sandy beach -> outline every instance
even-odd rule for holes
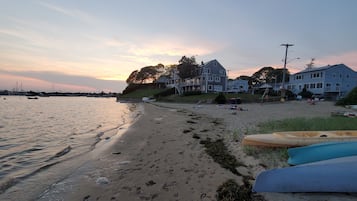
[[[334,106],[332,102],[319,102],[315,105],[310,105],[305,102],[292,101],[283,103],[245,104],[238,105],[243,110],[231,110],[229,105],[203,105],[160,103],[142,103],[144,108],[143,114],[113,146],[106,150],[99,156],[94,157],[90,164],[86,165],[81,172],[76,185],[71,185],[71,190],[66,193],[65,200],[119,200],[123,201],[146,200],[180,200],[185,201],[216,200],[216,191],[219,186],[229,179],[234,179],[239,185],[243,185],[243,176],[255,178],[259,173],[273,165],[264,165],[264,160],[245,155],[239,141],[233,138],[241,139],[247,130],[254,130],[258,124],[265,121],[298,117],[329,117],[333,111],[349,111],[344,108]],[[213,139],[223,139],[230,152],[244,165],[237,169],[241,176],[232,173],[215,162],[206,152],[200,141],[209,137]],[[255,200],[356,200],[357,196],[353,194],[283,193],[266,193],[253,196]]]

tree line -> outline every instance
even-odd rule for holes
[[[200,72],[200,66],[198,65],[194,56],[190,57],[183,56],[178,62],[178,64],[174,64],[167,66],[162,65],[164,64],[158,64],[155,66],[149,66],[143,67],[139,70],[134,70],[129,76],[126,81],[128,85],[133,84],[141,84],[154,83],[161,76],[169,76],[171,70],[175,68],[178,72],[178,74],[182,79],[196,77]],[[275,68],[268,66],[260,69],[251,76],[243,75],[236,78],[237,79],[248,80],[249,86],[255,86],[266,83],[281,83],[283,78],[284,68]],[[290,73],[287,68],[285,71],[286,75],[285,78],[285,82],[288,82]]]

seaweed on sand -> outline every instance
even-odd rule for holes
[[[208,138],[205,140],[201,140],[200,143],[204,145],[206,149],[205,150],[209,156],[210,155],[214,160],[214,161],[221,165],[221,167],[222,167],[229,170],[234,174],[241,176],[241,174],[235,169],[240,166],[245,166],[245,165],[237,161],[235,157],[230,154],[222,139],[219,139],[215,141],[211,141],[211,140],[212,139]]]
[[[201,140],[200,143],[204,145],[206,149],[205,150],[214,160],[217,163],[222,167],[229,170],[234,174],[243,177],[243,181],[244,185],[240,186],[232,179],[230,179],[223,183],[217,190],[216,197],[218,201],[245,201],[260,200],[264,200],[261,196],[254,197],[251,191],[252,187],[249,181],[251,178],[248,176],[241,175],[236,168],[240,166],[247,166],[242,163],[238,161],[234,156],[230,154],[222,139],[219,139],[213,142],[209,137],[205,140]]]
[[[246,185],[242,186],[240,186],[232,179],[230,179],[228,180],[218,187],[216,197],[217,201],[251,201],[251,190],[250,186],[247,187]]]

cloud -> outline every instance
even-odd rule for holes
[[[77,9],[71,9],[62,7],[57,5],[51,4],[47,2],[38,2],[38,4],[49,9],[53,11],[55,11],[66,16],[74,18],[86,23],[91,24],[98,21],[95,17],[92,16],[87,13]]]

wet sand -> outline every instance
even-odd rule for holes
[[[66,191],[65,200],[156,200],[180,200],[184,201],[211,200],[216,200],[216,189],[223,183],[229,179],[234,179],[238,184],[243,185],[243,176],[248,176],[255,178],[259,173],[267,168],[259,158],[254,158],[245,154],[239,141],[247,130],[254,130],[259,123],[271,120],[299,117],[325,117],[330,116],[332,112],[341,111],[346,109],[334,106],[332,102],[320,102],[315,105],[310,105],[305,102],[298,102],[294,101],[283,103],[251,104],[238,105],[243,110],[232,110],[230,106],[157,103],[151,104],[143,103],[145,109],[144,113],[117,142],[102,154],[93,158],[90,163],[86,164],[79,170],[80,174],[76,174],[76,182],[70,184],[70,189]],[[242,176],[238,176],[223,168],[207,155],[200,141],[208,137],[214,140],[223,138],[225,143],[233,155],[247,167],[238,167],[238,171]],[[317,194],[301,193],[297,194],[285,193],[263,193],[264,200],[356,200],[357,196],[352,194]]]

